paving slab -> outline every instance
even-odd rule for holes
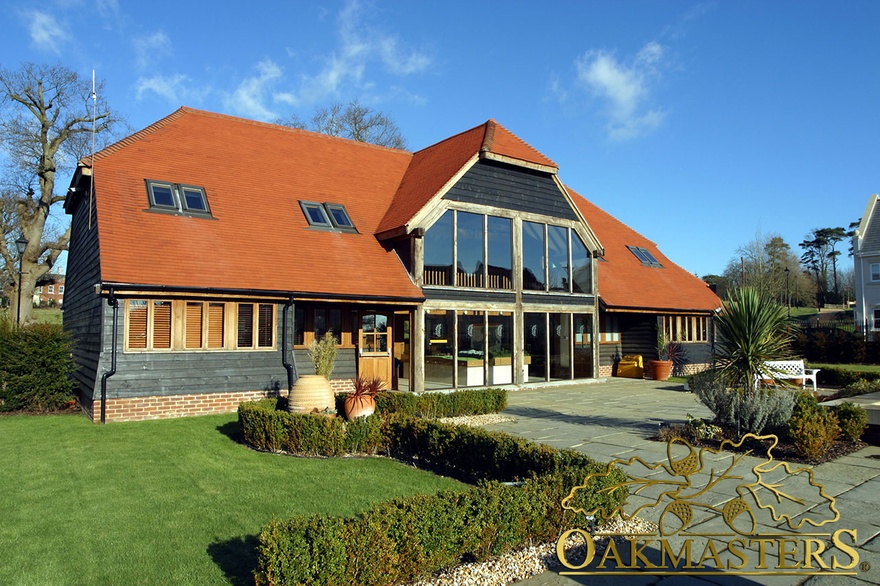
[[[520,390],[509,393],[506,414],[514,417],[514,421],[490,425],[488,429],[503,431],[559,447],[571,447],[602,462],[638,456],[648,463],[668,462],[665,443],[652,441],[660,426],[686,421],[688,415],[711,419],[712,413],[680,385],[630,379],[611,379],[601,383]],[[813,468],[814,480],[825,487],[826,494],[836,497],[841,519],[834,528],[857,529],[860,559],[868,564],[856,576],[758,575],[737,575],[726,572],[697,575],[658,575],[573,576],[550,571],[520,582],[519,586],[570,586],[578,584],[605,584],[722,585],[765,584],[769,586],[785,586],[801,584],[850,584],[880,583],[876,572],[880,566],[880,449],[871,445],[859,452]],[[762,476],[766,484],[778,483],[793,497],[805,502],[791,504],[791,513],[818,514],[816,499],[817,488],[809,484],[800,470],[811,467],[798,464],[791,466],[792,475],[782,466]],[[752,455],[702,452],[702,470],[688,477],[697,491],[727,468],[734,458],[740,458],[735,470],[744,477],[754,478],[753,467],[768,460]],[[738,483],[725,480],[707,489],[700,499],[717,506],[735,497]],[[690,530],[730,531],[716,512],[704,512],[695,517]],[[760,519],[757,532],[766,534],[784,532],[785,527]],[[765,552],[765,562],[771,567],[778,563],[775,550]],[[652,471],[643,468],[645,478],[661,475],[662,470]],[[646,498],[635,497],[630,505],[649,502]],[[699,549],[701,543],[695,536],[693,546]],[[761,488],[758,493],[769,495],[768,489]],[[815,533],[831,533],[820,528]],[[752,543],[750,552],[759,546]]]

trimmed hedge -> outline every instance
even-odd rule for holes
[[[485,483],[466,491],[444,491],[434,495],[417,495],[381,503],[354,518],[341,518],[317,515],[270,522],[260,533],[259,561],[254,580],[257,585],[279,585],[308,584],[364,586],[390,585],[413,580],[466,560],[481,561],[510,551],[527,543],[554,540],[570,522],[560,504],[573,485],[584,480],[585,469],[573,468],[548,475],[533,477],[516,487],[496,482]]]
[[[478,479],[480,484],[466,491],[446,491],[433,495],[417,495],[382,503],[351,519],[314,515],[273,521],[261,530],[256,584],[384,585],[412,580],[466,560],[484,560],[532,542],[554,540],[564,528],[576,522],[560,503],[589,473],[604,474],[595,478],[590,490],[578,491],[578,507],[585,509],[602,508],[609,511],[622,504],[629,492],[624,488],[600,493],[600,489],[624,482],[625,476],[617,469],[605,477],[607,467],[573,450],[560,451],[502,433],[400,416],[389,417],[382,429],[390,455],[424,468],[443,471],[459,479]],[[505,484],[502,480],[526,479],[519,485]]]
[[[302,456],[340,456],[353,453],[374,454],[382,448],[381,419],[378,415],[347,422],[343,417],[291,413],[278,409],[278,399],[268,399],[260,401],[240,403],[238,411],[238,418],[244,440],[255,448],[274,452],[283,451]]]
[[[861,380],[870,381],[875,381],[880,380],[880,373],[876,372],[856,371],[848,369],[823,366],[817,376],[817,383],[843,387],[851,385]]]
[[[397,413],[419,417],[433,418],[488,414],[502,411],[507,405],[507,391],[502,389],[476,389],[472,390],[463,390],[450,393],[429,393],[383,392],[376,396],[377,410],[386,414]]]

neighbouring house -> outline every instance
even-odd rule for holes
[[[35,287],[32,301],[34,306],[39,307],[49,306],[54,307],[62,307],[63,303],[65,287],[65,275],[52,273],[47,273],[38,279]]]
[[[617,356],[635,350],[652,358],[647,342],[660,326],[689,334],[702,353],[711,345],[710,312],[720,304],[706,286],[661,256],[655,246],[562,185],[556,163],[492,120],[413,153],[183,107],[166,118],[97,153],[77,167],[64,208],[72,217],[64,325],[76,338],[77,392],[82,408],[95,419],[130,420],[234,410],[241,400],[286,393],[299,373],[311,373],[308,343],[330,331],[340,344],[332,382],[337,390],[349,389],[355,376],[380,377],[389,388],[416,391],[593,379],[608,371]],[[635,268],[618,247],[641,261]],[[660,266],[641,266],[652,257]]]
[[[880,195],[871,195],[852,240],[854,266],[855,294],[854,322],[857,327],[863,328],[869,334],[880,330]]]

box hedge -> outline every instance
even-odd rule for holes
[[[565,527],[587,522],[562,509],[561,500],[589,474],[597,474],[590,490],[578,491],[578,507],[585,509],[602,508],[609,511],[622,504],[628,494],[626,489],[600,491],[625,480],[619,469],[607,475],[607,467],[573,450],[558,450],[503,433],[421,419],[398,413],[382,418],[375,416],[353,422],[311,415],[294,416],[275,409],[271,401],[243,405],[239,412],[246,441],[262,441],[260,447],[290,450],[294,445],[292,426],[299,425],[311,435],[330,430],[328,446],[346,446],[344,436],[365,432],[370,446],[396,459],[478,485],[464,491],[446,491],[433,495],[417,495],[385,502],[355,517],[301,516],[286,520],[274,520],[260,531],[256,584],[323,584],[380,585],[412,580],[463,561],[485,559],[531,543],[555,539]],[[306,427],[299,417],[325,421]],[[299,454],[307,443],[299,439]]]

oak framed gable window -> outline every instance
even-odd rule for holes
[[[204,187],[152,180],[146,180],[147,191],[150,210],[155,211],[164,211],[196,216],[212,216]]]

